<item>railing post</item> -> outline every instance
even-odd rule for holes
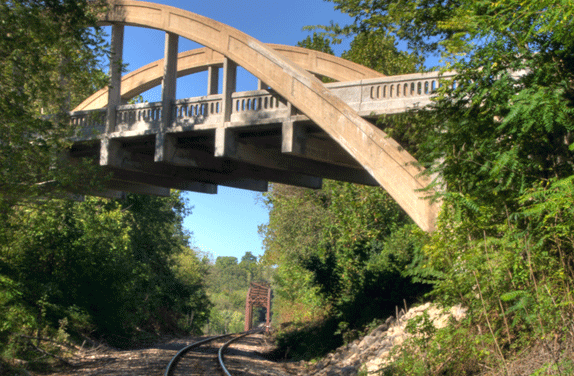
[[[170,127],[173,120],[173,107],[176,96],[177,68],[177,63],[178,43],[179,35],[167,32],[165,38],[164,74],[162,84],[162,111],[160,128],[156,136],[156,146],[154,158],[155,162],[160,162],[165,161],[168,156],[174,148],[174,140],[166,134],[168,128]]]

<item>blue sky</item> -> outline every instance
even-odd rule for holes
[[[154,2],[168,5],[187,10],[213,19],[233,27],[263,42],[294,45],[299,41],[306,38],[310,33],[301,29],[306,25],[329,24],[331,20],[343,24],[350,22],[349,17],[334,10],[333,3],[320,0],[295,0],[285,1],[263,0],[212,0],[206,1],[160,0]],[[217,257],[222,256],[234,256],[240,259],[247,251],[259,256],[263,254],[262,241],[257,230],[259,225],[268,222],[268,210],[259,202],[260,194],[254,192],[224,187],[219,187],[217,195],[185,193],[192,208],[192,214],[185,219],[184,226],[193,233],[194,246]],[[129,72],[163,57],[165,34],[161,31],[126,26],[124,44],[124,62],[128,64]],[[177,97],[182,98],[206,94],[207,74],[201,73],[177,80]],[[238,90],[252,90],[256,88],[257,80],[241,69],[238,73]],[[144,93],[144,99],[152,102],[160,100],[161,94],[160,88],[156,88]],[[202,46],[180,37],[179,46],[180,52]],[[337,56],[348,48],[348,44],[333,46]]]

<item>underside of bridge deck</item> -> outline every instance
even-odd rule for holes
[[[260,191],[267,191],[268,181],[316,189],[321,188],[323,178],[375,186],[380,185],[366,170],[324,132],[308,120],[302,121],[239,127],[230,130],[223,141],[218,140],[214,129],[167,134],[164,141],[170,145],[165,159],[161,162],[154,161],[157,143],[155,134],[109,139],[114,156],[107,161],[106,172],[111,172],[113,178],[108,187],[142,194],[142,185],[146,187],[145,193],[154,193],[152,186],[158,187],[156,194],[165,194],[165,188],[169,188],[207,193],[217,193],[217,185]],[[91,157],[95,163],[99,163],[101,149],[100,140],[74,143],[70,151],[71,158]],[[221,145],[223,156],[217,156],[217,141],[226,145]],[[128,184],[134,182],[133,190]]]

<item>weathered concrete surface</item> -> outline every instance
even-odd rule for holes
[[[314,74],[331,78],[337,81],[353,81],[372,78],[384,77],[384,75],[367,67],[324,53],[303,48],[276,44],[265,44],[294,62],[302,68]],[[124,100],[130,99],[148,90],[161,84],[164,73],[164,58],[144,66],[124,76],[121,82],[121,95]],[[178,54],[177,67],[177,77],[181,77],[206,70],[223,66],[224,55],[209,48],[203,47]],[[102,108],[107,106],[107,96],[108,88],[106,87],[93,94],[76,107],[73,111],[81,111]],[[213,73],[208,81],[211,85],[207,95],[216,94],[217,88],[217,75]],[[210,80],[215,79],[215,84]]]
[[[168,6],[129,0],[118,0],[112,2],[108,13],[102,17],[102,23],[114,23],[153,28],[176,34],[197,42],[223,55],[248,71],[267,84],[316,124],[338,143],[376,179],[422,229],[429,231],[433,230],[438,210],[438,205],[430,203],[419,190],[427,186],[430,182],[429,178],[421,175],[422,170],[416,166],[416,160],[383,132],[361,117],[342,100],[333,95],[317,78],[281,55],[253,38],[233,28],[202,16]]]

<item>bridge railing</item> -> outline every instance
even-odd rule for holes
[[[220,94],[215,95],[196,97],[176,100],[174,104],[172,116],[172,126],[195,126],[200,124],[207,125],[220,123],[222,120],[222,95]]]
[[[441,75],[437,72],[431,72],[346,82],[329,83],[325,85],[332,93],[343,100],[362,116],[398,113],[417,106],[421,107],[429,103],[437,88],[441,85],[440,80],[453,77],[455,73],[446,73]],[[232,94],[231,122],[243,122],[253,124],[281,119],[290,116],[288,103],[275,92],[266,90],[236,92]],[[172,127],[210,128],[223,122],[223,99],[221,94],[176,100],[172,108]],[[160,102],[118,105],[116,131],[152,131],[159,128],[163,110]],[[78,136],[89,137],[105,131],[105,110],[95,110],[71,113],[72,123],[81,129]]]
[[[456,73],[450,72],[442,74],[438,72],[429,72],[362,80],[350,82],[340,82],[325,84],[332,92],[343,100],[361,115],[366,116],[370,114],[389,114],[403,112],[409,108],[427,105],[437,89],[441,84],[441,80],[452,78]]]
[[[106,109],[96,109],[98,110],[82,111],[78,111],[70,113],[70,121],[76,130],[76,137],[81,139],[92,138],[97,135],[105,132],[106,118]]]
[[[116,122],[117,120],[116,129],[118,131],[134,131],[159,128],[161,122],[162,112],[163,111],[161,102],[154,102],[152,103],[144,103],[124,105],[118,106],[117,109]]]
[[[276,93],[265,90],[258,90],[256,91],[238,92],[232,94],[232,105],[231,122],[263,122],[269,119],[276,119],[288,117],[288,105],[285,99]]]

